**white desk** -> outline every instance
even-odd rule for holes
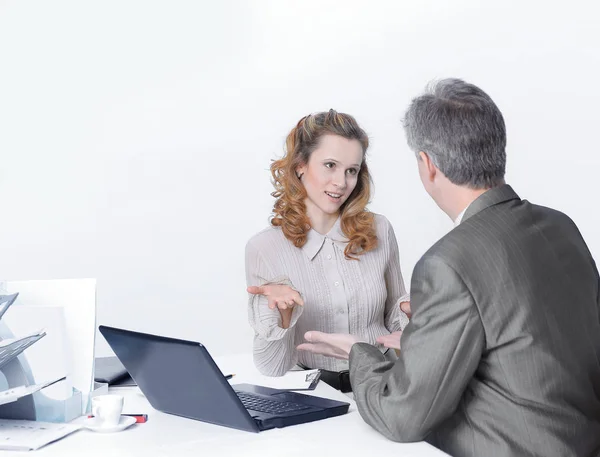
[[[42,457],[53,456],[111,457],[126,456],[191,456],[198,457],[238,455],[245,456],[275,457],[294,456],[302,457],[355,456],[374,456],[401,455],[405,457],[436,457],[448,455],[424,442],[406,444],[396,443],[388,440],[364,423],[354,404],[348,397],[321,381],[312,394],[352,403],[347,415],[279,429],[274,429],[256,434],[218,426],[170,415],[154,410],[136,387],[110,388],[111,392],[125,395],[124,413],[148,413],[148,423],[134,425],[122,432],[111,434],[102,434],[82,429],[29,455]],[[217,363],[224,373],[237,373],[230,383],[249,383],[275,386],[276,378],[268,378],[260,375],[253,365],[250,355],[216,358]],[[24,456],[23,452],[3,452],[1,457]]]

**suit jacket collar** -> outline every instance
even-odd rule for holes
[[[313,260],[314,258],[321,249],[326,240],[329,239],[335,243],[340,249],[344,250],[348,239],[344,234],[341,228],[341,219],[338,217],[334,225],[326,235],[323,235],[311,228],[308,233],[306,242],[302,249],[309,259]]]
[[[462,219],[463,222],[487,208],[507,201],[520,198],[512,188],[510,185],[505,184],[498,187],[492,188],[487,191],[472,202],[467,209]]]

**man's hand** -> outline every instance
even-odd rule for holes
[[[412,315],[411,312],[410,301],[400,302],[400,308],[408,317],[410,319]]]
[[[385,347],[400,350],[400,339],[402,334],[401,330],[390,334],[378,337],[376,341]]]
[[[349,354],[352,347],[355,343],[364,341],[356,336],[348,334],[332,334],[315,331],[309,331],[304,334],[306,342],[297,346],[297,349],[307,351],[313,353],[345,360],[349,359]]]
[[[297,291],[286,285],[268,284],[270,285],[256,286],[251,286],[246,289],[248,293],[262,295],[268,298],[268,308],[273,309],[277,308],[280,310],[290,310],[296,305],[303,306],[304,303],[300,295]]]

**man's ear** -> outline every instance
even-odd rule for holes
[[[428,154],[422,151],[419,154],[419,160],[421,160],[427,173],[427,176],[432,183],[434,181],[437,173],[437,168],[433,162]]]

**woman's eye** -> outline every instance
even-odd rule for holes
[[[354,168],[352,168],[347,170],[347,173],[351,175],[356,175],[358,171]]]
[[[326,167],[332,169],[330,168],[334,168],[335,164],[332,162],[326,162],[325,165]]]

